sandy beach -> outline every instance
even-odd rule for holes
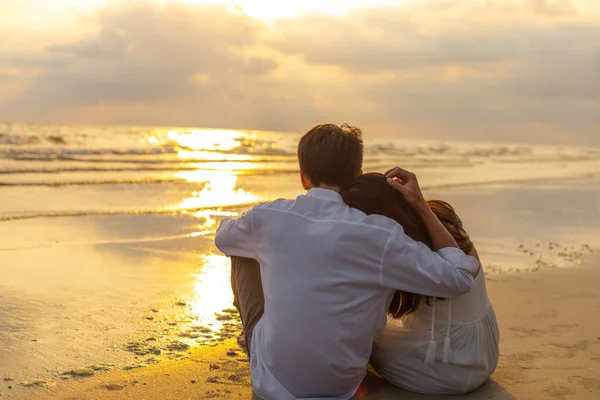
[[[582,399],[598,399],[600,394],[600,321],[596,317],[600,309],[600,294],[597,289],[600,281],[600,258],[596,253],[587,264],[573,269],[555,269],[489,278],[488,288],[501,326],[501,356],[499,365],[491,380],[476,392],[463,396],[451,397],[476,400],[541,399],[573,400]],[[247,358],[237,348],[231,339],[216,347],[197,349],[191,352],[189,360],[167,361],[143,369],[98,373],[91,377],[70,379],[46,388],[25,388],[13,382],[3,382],[0,388],[3,397],[9,399],[198,399],[249,399],[251,395],[249,372]],[[384,383],[371,373],[356,398],[379,400],[398,398],[409,399],[440,399],[444,396],[423,396],[396,389]]]
[[[65,127],[59,142],[54,137],[55,127],[29,127],[28,136],[8,135],[0,145],[0,238],[0,397],[14,399],[122,399],[249,398],[249,363],[233,341],[242,329],[232,304],[228,259],[213,246],[214,233],[222,217],[238,215],[252,204],[280,197],[293,198],[301,192],[297,177],[296,136],[272,132],[196,131]],[[502,332],[500,365],[491,383],[469,397],[478,399],[517,398],[597,398],[600,351],[595,322],[600,241],[600,208],[599,151],[595,149],[469,143],[403,142],[401,147],[383,138],[373,138],[366,146],[365,171],[383,171],[400,161],[418,174],[426,195],[453,203],[480,253]],[[371,375],[359,396],[378,399],[415,397],[388,387]]]

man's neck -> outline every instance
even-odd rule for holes
[[[312,188],[310,189],[317,188],[322,189],[336,191],[334,192],[340,193],[341,191],[341,190],[340,186],[335,185],[321,184],[322,185],[310,187]]]

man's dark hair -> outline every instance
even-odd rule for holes
[[[325,184],[339,186],[344,189],[349,189],[362,167],[363,155],[363,148],[362,133],[360,129],[346,124],[339,126],[332,124],[323,124],[316,126],[302,136],[298,146],[298,156],[300,167],[314,186]]]

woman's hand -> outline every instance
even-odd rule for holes
[[[420,188],[417,178],[415,174],[399,167],[396,167],[386,173],[386,182],[391,186],[400,192],[409,203],[414,208],[418,211],[423,211],[424,207],[429,208]]]

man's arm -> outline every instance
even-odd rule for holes
[[[254,217],[256,210],[252,209],[235,219],[229,218],[222,220],[215,236],[215,245],[219,250],[228,256],[235,256],[249,258],[256,258],[256,252],[257,242]]]
[[[470,291],[474,283],[472,274],[479,269],[479,263],[475,258],[465,255],[463,251],[454,247],[446,247],[435,252],[424,244],[416,241],[406,235],[399,224],[389,237],[385,246],[380,273],[380,283],[386,287],[431,296],[452,298],[460,296]]]
[[[435,251],[430,250],[427,246],[408,237],[399,225],[389,237],[385,247],[380,274],[381,284],[394,289],[398,289],[430,296],[443,297],[456,297],[469,292],[474,284],[473,280],[479,271],[480,265],[475,258],[465,255],[463,251],[459,249],[454,239],[430,209],[422,194],[415,175],[398,167],[386,173],[388,184],[401,192],[405,198],[415,209],[423,219],[433,242]]]
[[[459,247],[454,239],[430,208],[421,191],[415,174],[397,167],[386,173],[387,182],[393,187],[400,192],[416,211],[422,219],[432,240],[434,250],[437,251],[448,248],[454,248],[459,249]],[[479,272],[479,268],[472,272],[472,277],[475,278]]]

